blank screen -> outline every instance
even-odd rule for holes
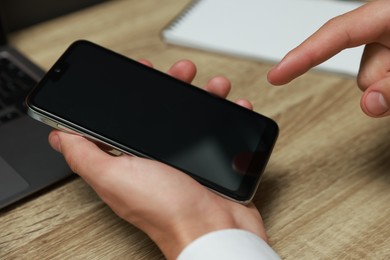
[[[200,89],[172,78],[162,73],[102,48],[84,43],[72,48],[59,60],[40,84],[30,99],[33,106],[46,111],[115,143],[120,145],[119,148],[167,163],[189,174],[208,186],[242,194],[247,193],[254,189],[271,151],[277,135],[277,128],[273,121],[256,113],[240,107],[230,102],[214,96]]]

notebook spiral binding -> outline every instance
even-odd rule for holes
[[[185,7],[183,11],[182,11],[179,13],[181,14],[174,18],[174,20],[167,24],[169,25],[165,27],[163,31],[172,29],[184,19],[195,7],[197,5],[201,2],[203,1],[201,0],[193,0],[192,2]]]

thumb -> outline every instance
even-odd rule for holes
[[[96,145],[92,142],[81,136],[75,134],[71,134],[60,131],[55,130],[50,133],[49,138],[49,142],[53,149],[63,154],[63,156],[73,172],[76,173],[88,181],[93,176],[99,174],[95,171],[99,170],[104,170],[104,163],[108,159],[112,159],[112,157],[103,151]]]
[[[375,83],[368,88],[367,88],[362,97],[361,102],[361,107],[364,112],[368,115],[374,117],[384,117],[390,115],[390,77],[381,80]]]

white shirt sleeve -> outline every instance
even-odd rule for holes
[[[200,260],[198,259],[207,260],[211,259],[213,260],[217,259],[232,260],[242,259],[249,260],[279,260],[280,258],[276,253],[266,242],[256,235],[248,231],[237,229],[226,229],[209,233],[202,236],[190,243],[180,254],[176,260]]]

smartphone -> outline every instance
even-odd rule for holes
[[[251,200],[256,191],[278,135],[278,126],[273,120],[222,98],[218,97],[190,84],[183,82],[157,70],[88,41],[80,40],[75,42],[69,47],[27,97],[26,104],[31,117],[58,129],[71,131],[110,147],[115,151],[148,158],[162,162],[183,171],[205,186],[221,195],[241,203],[246,203]]]

